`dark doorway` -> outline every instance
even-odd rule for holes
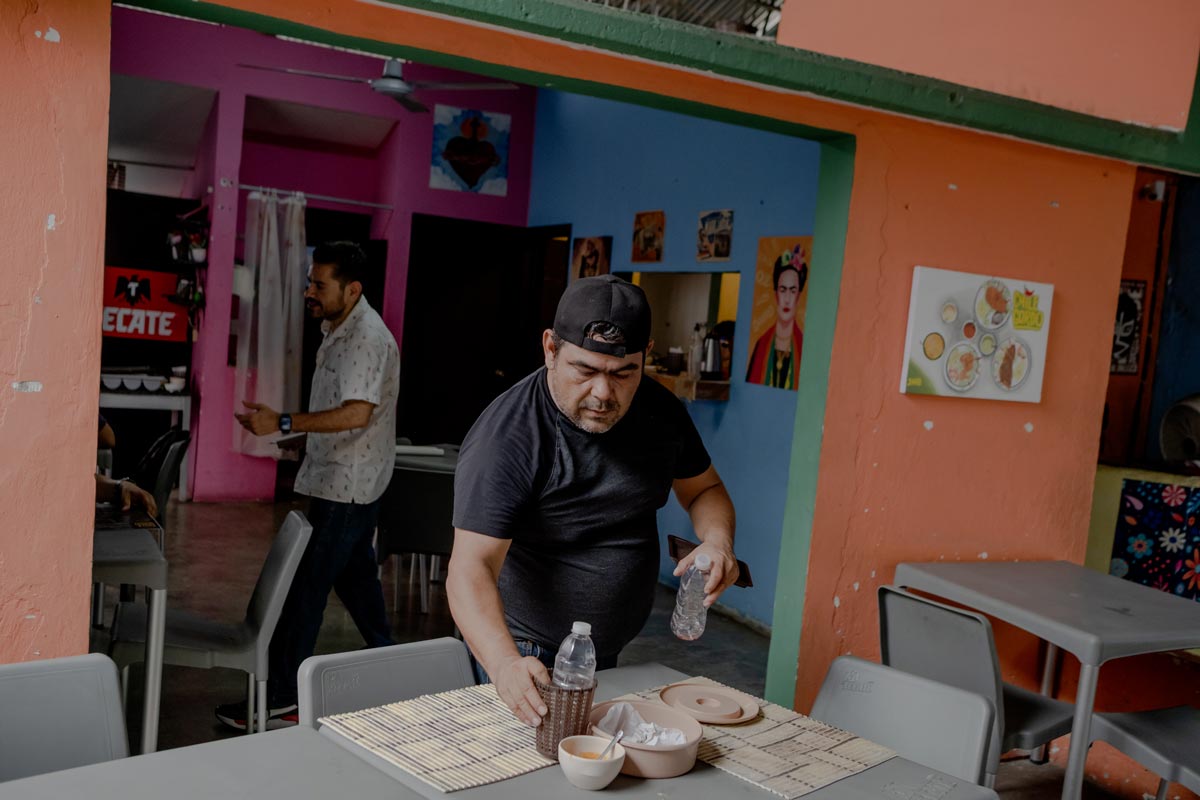
[[[557,303],[567,285],[570,225],[524,228],[417,214],[413,218],[402,346],[398,433],[417,443],[460,443],[480,412],[496,397],[542,364],[541,331],[551,326]]]

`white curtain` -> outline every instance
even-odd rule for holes
[[[281,412],[298,411],[301,396],[300,377],[305,288],[308,264],[304,222],[306,201],[299,193],[281,200],[274,191],[254,192],[248,197],[244,247],[244,266],[236,269],[234,292],[239,297],[239,309],[235,327],[237,354],[235,378],[235,410],[241,414],[243,400],[261,403]],[[273,444],[278,436],[255,437],[234,424],[233,449],[248,455],[279,458],[282,452]]]

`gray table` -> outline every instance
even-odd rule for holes
[[[18,800],[85,798],[89,800],[209,800],[213,798],[255,798],[259,800],[297,800],[301,798],[346,798],[356,800],[404,800],[421,797],[308,728],[289,729],[238,737],[57,772],[0,784],[0,798]]]
[[[1076,656],[1081,664],[1069,753],[1062,795],[1063,800],[1078,800],[1081,793],[1099,668],[1106,661],[1127,656],[1200,646],[1200,604],[1067,562],[1032,561],[1024,562],[907,563],[896,566],[895,584],[918,589],[965,605],[1019,627]]]
[[[997,800],[997,795],[991,790],[952,777],[897,757],[805,796],[814,800],[880,800],[884,798],[935,798],[939,800]],[[621,775],[605,791],[605,796],[613,794],[634,798],[676,798],[695,800],[743,798],[747,800],[767,800],[777,796],[698,760],[693,770],[686,775],[666,780],[644,780]],[[556,765],[498,783],[452,793],[455,799],[523,800],[541,798],[595,798],[597,794],[577,789],[570,784]],[[683,679],[684,674],[659,664],[647,664],[602,671],[598,675],[597,702]],[[378,757],[337,733],[322,727],[321,734],[424,797],[433,800],[445,800],[447,795]]]
[[[124,526],[117,525],[110,517],[103,522],[98,520],[93,542],[93,581],[102,584],[129,584],[146,586],[149,590],[148,629],[146,639],[144,698],[142,728],[142,752],[147,753],[156,751],[160,704],[167,587],[167,561],[149,528],[137,527],[150,517],[136,514],[123,516],[128,523]]]

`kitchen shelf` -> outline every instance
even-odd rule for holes
[[[694,381],[685,372],[678,375],[672,375],[662,372],[647,371],[647,375],[667,388],[679,398],[689,401],[700,400],[729,401],[730,381],[700,380]]]

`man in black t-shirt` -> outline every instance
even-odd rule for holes
[[[491,677],[501,698],[517,717],[535,727],[546,711],[532,681],[550,682],[547,670],[574,620],[591,622],[599,669],[615,666],[619,651],[640,632],[652,608],[659,561],[657,515],[672,490],[690,518],[702,544],[676,567],[680,575],[699,552],[708,553],[713,564],[704,604],[709,605],[737,579],[733,505],[687,412],[676,397],[642,372],[650,343],[650,309],[641,288],[607,274],[574,281],[560,300],[553,329],[543,332],[544,366],[496,399],[475,422],[461,449],[456,472],[454,512],[455,541],[446,582],[452,614],[475,658],[480,677]]]

